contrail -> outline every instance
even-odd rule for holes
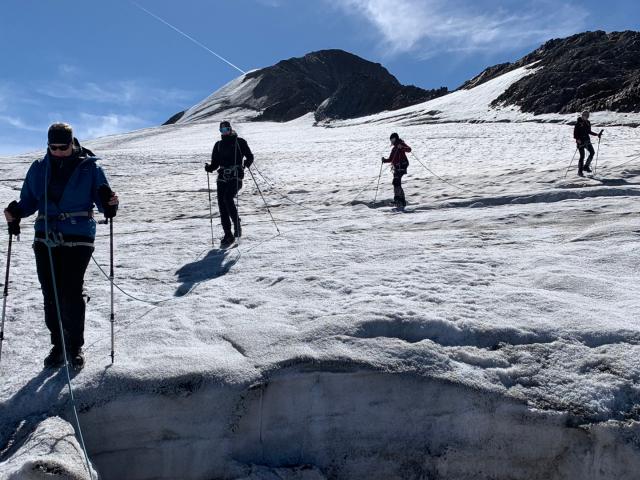
[[[136,1],[131,1],[131,3],[141,10],[145,12],[149,15],[161,22],[199,46],[215,56],[237,70],[243,74],[246,74],[246,72],[223,57],[210,49],[206,46],[187,34],[155,14],[141,6]]]

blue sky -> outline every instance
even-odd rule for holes
[[[595,1],[533,0],[224,0],[137,0],[140,5],[161,17],[244,70],[267,66],[284,59],[327,48],[340,48],[385,65],[401,82],[427,88],[446,86],[453,89],[488,66],[517,59],[550,38],[561,37],[587,30],[614,30],[637,29],[640,22],[640,2],[628,0]],[[46,127],[59,119],[72,124],[81,140],[160,124],[174,113],[193,105],[240,73],[152,17],[127,0],[3,0],[0,15],[0,155],[44,147]]]

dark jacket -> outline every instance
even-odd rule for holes
[[[590,143],[590,135],[597,136],[599,135],[592,131],[590,122],[588,120],[584,120],[581,116],[578,119],[574,128],[574,139],[581,143]]]
[[[403,141],[399,139],[393,147],[391,152],[389,158],[384,160],[384,163],[391,163],[394,169],[404,171],[406,174],[406,170],[409,164],[406,153],[411,152],[411,148]]]
[[[211,158],[211,171],[218,169],[219,178],[237,177],[244,178],[243,165],[244,158],[244,167],[249,167],[253,163],[254,157],[246,141],[234,132],[231,135],[223,136],[222,139],[216,142],[213,148]]]
[[[64,159],[61,166],[59,159],[47,153],[44,158],[34,162],[29,169],[23,184],[18,204],[22,218],[30,216],[38,210],[40,215],[35,223],[36,237],[45,232],[44,213],[48,218],[47,224],[49,231],[63,234],[65,237],[80,237],[93,241],[96,233],[96,223],[91,214],[95,205],[101,213],[103,209],[98,192],[100,186],[108,183],[102,168],[96,163],[98,159],[87,150],[78,145],[73,155]],[[87,216],[69,216],[63,214],[76,214],[87,211]],[[68,160],[67,168],[63,167]],[[59,171],[52,172],[57,167]]]

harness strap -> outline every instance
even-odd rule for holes
[[[56,219],[60,221],[63,221],[69,218],[78,217],[86,217],[93,218],[94,214],[93,209],[88,211],[74,212],[66,213],[62,213],[58,215],[50,215],[46,217],[52,219],[50,218]],[[45,215],[41,214],[36,217],[36,221],[43,220],[45,219]]]
[[[59,232],[49,232],[49,235],[45,238],[41,237],[37,234],[33,241],[43,243],[48,246],[53,247],[63,246],[64,247],[70,247],[81,246],[94,247],[94,242],[74,241],[65,241],[63,234]]]

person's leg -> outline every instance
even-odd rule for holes
[[[398,206],[405,206],[406,203],[403,190],[401,184],[402,174],[396,173],[394,172],[393,182],[392,183],[394,187],[394,203]]]
[[[227,193],[229,186],[228,182],[217,181],[217,198],[221,224],[224,232],[224,236],[231,236],[231,228],[230,213],[227,208],[227,204],[226,199]]]
[[[241,230],[239,213],[236,206],[235,199],[237,194],[242,187],[242,181],[238,180],[231,180],[225,193],[224,200],[226,209],[232,222],[233,222],[235,235],[233,235],[237,237],[241,236]]]
[[[43,296],[44,311],[45,323],[50,333],[50,340],[52,345],[62,348],[54,293],[48,248],[44,243],[36,241],[33,246],[35,255],[37,273]],[[54,247],[52,250],[54,261],[54,270],[60,270],[55,267],[55,263],[61,263],[57,261],[59,247]]]
[[[81,349],[84,343],[84,332],[86,304],[83,295],[84,276],[94,249],[87,246],[78,246],[74,247],[60,247],[60,257],[64,266],[58,274],[59,282],[59,293],[61,301],[62,323],[68,340],[67,349],[72,356]]]
[[[585,147],[583,146],[579,146],[578,148],[579,152],[578,169],[578,175],[582,175],[583,168],[585,155]]]
[[[589,155],[585,163],[583,170],[589,171],[590,173],[590,165],[592,161],[595,154],[595,151],[593,146],[590,142],[586,147],[589,152]]]

